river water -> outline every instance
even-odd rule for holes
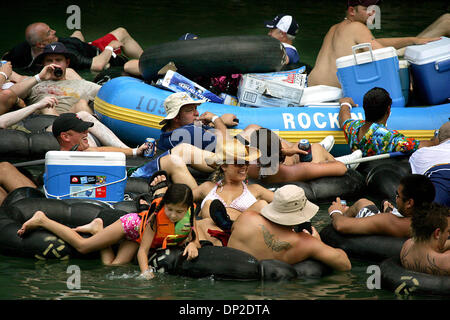
[[[77,4],[81,13],[81,28],[87,41],[93,40],[121,25],[145,48],[152,45],[174,40],[186,32],[194,33],[202,37],[233,35],[248,35],[267,34],[262,22],[282,12],[293,14],[299,23],[300,29],[294,44],[298,49],[303,62],[313,65],[324,35],[330,26],[344,18],[345,1],[260,1],[216,0],[204,2],[186,1],[91,1],[50,1],[29,3],[22,5],[12,0],[2,6],[2,36],[0,40],[0,48],[2,52],[23,40],[25,26],[36,21],[46,21],[61,37],[69,35],[74,31],[67,29],[67,21],[70,15],[65,12],[69,5]],[[193,279],[167,275],[159,275],[151,282],[137,281],[138,267],[134,265],[113,268],[102,266],[98,260],[73,260],[62,262],[53,262],[0,256],[0,299],[88,299],[203,300],[215,299],[222,300],[303,300],[315,299],[326,300],[333,299],[372,300],[421,299],[438,300],[446,298],[437,296],[418,296],[400,297],[391,292],[380,289],[368,289],[367,284],[369,262],[352,260],[353,269],[349,272],[335,273],[322,279],[296,280],[281,283],[275,282],[258,282],[219,281],[212,279]],[[381,29],[372,31],[376,37],[410,36],[417,34],[441,14],[449,11],[449,5],[441,1],[425,1],[415,4],[398,1],[384,1],[381,10]],[[81,273],[81,290],[69,289],[67,268],[71,265],[79,266]],[[321,205],[321,209],[312,222],[319,230],[329,223],[326,205]],[[94,77],[86,72],[85,78]]]

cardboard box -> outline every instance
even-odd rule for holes
[[[166,74],[162,80],[157,82],[157,83],[175,92],[186,92],[194,99],[206,99],[211,102],[219,103],[223,104],[224,100],[210,91],[201,86],[180,74],[169,69]]]
[[[306,85],[306,75],[296,72],[282,72],[282,74],[277,73],[261,74],[244,74],[238,89],[238,98],[240,105],[256,106],[261,107],[286,107],[299,106],[305,85]]]

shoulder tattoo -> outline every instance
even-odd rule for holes
[[[261,226],[263,235],[264,241],[268,248],[269,248],[273,251],[280,252],[280,251],[290,249],[292,246],[289,242],[277,240],[274,235],[270,233],[270,231],[263,225],[259,225]]]

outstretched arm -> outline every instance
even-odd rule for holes
[[[351,269],[351,263],[345,251],[339,248],[334,248],[324,243],[321,239],[319,234],[316,229],[312,226],[312,238],[308,236],[308,241],[307,245],[302,245],[303,248],[307,247],[309,250],[309,257],[322,262],[336,270],[341,271],[347,271]],[[306,231],[302,231],[308,234],[310,233]]]
[[[14,111],[6,113],[0,116],[0,128],[5,129],[14,124],[20,121],[36,111],[45,108],[54,108],[58,102],[56,98],[54,97],[47,96],[36,103],[21,109]]]
[[[377,40],[382,46],[387,47],[391,46],[397,49],[412,45],[418,45],[425,44],[429,42],[438,40],[441,38],[439,37],[428,38],[410,37],[400,37],[398,38],[385,38],[377,39]]]
[[[149,267],[148,262],[148,253],[151,247],[155,234],[156,230],[154,230],[150,222],[149,222],[143,234],[142,240],[139,248],[137,254],[137,258],[141,273],[141,276],[148,280],[152,279],[154,276],[152,271]],[[151,221],[153,217],[150,217],[149,221]]]
[[[139,147],[134,149],[130,148],[122,148],[110,146],[92,147],[90,147],[84,151],[105,152],[122,152],[127,156],[138,156],[142,155],[145,149],[147,149],[147,145],[145,143],[140,146]]]

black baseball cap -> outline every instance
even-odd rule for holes
[[[47,54],[61,54],[70,59],[72,60],[76,59],[74,55],[68,51],[64,44],[60,42],[53,42],[55,43],[48,44],[45,46],[43,52],[37,56],[33,62],[34,63],[38,64],[42,64],[42,61]]]
[[[54,136],[57,137],[63,132],[65,132],[69,130],[73,130],[77,132],[83,132],[94,125],[94,123],[81,120],[75,113],[63,113],[55,119],[53,123],[52,130]]]

